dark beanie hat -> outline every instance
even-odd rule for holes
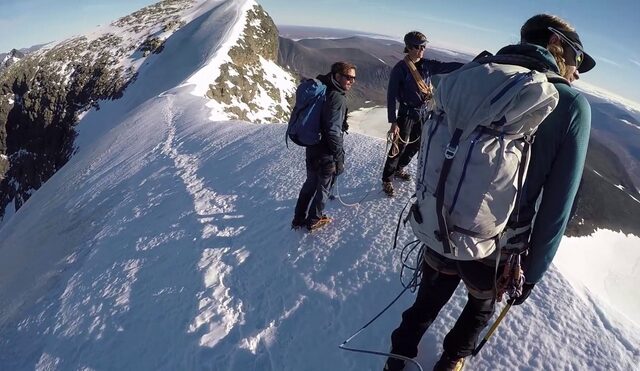
[[[408,51],[408,47],[415,46],[425,45],[428,41],[426,36],[420,32],[416,31],[411,31],[404,36],[404,40],[405,46],[404,52],[407,53]]]

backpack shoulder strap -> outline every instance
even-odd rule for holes
[[[523,55],[513,54],[503,54],[492,56],[490,55],[481,57],[480,55],[473,60],[480,64],[493,63],[501,64],[518,65],[529,69],[534,70],[541,72],[545,72],[549,70],[546,64],[539,60],[535,58]]]
[[[569,81],[568,81],[557,73],[549,69],[547,65],[535,58],[523,55],[511,54],[492,55],[491,53],[485,50],[473,59],[473,61],[482,64],[489,63],[508,64],[517,65],[544,73],[546,76],[549,83],[561,83],[566,85],[570,85]]]
[[[432,92],[430,87],[424,80],[417,70],[414,63],[409,59],[408,54],[404,59],[404,61],[407,66],[417,85],[419,90],[424,96],[430,99]]]
[[[479,60],[483,58],[492,57],[493,57],[493,54],[486,50],[483,51],[475,57],[474,57],[472,61],[474,62]]]

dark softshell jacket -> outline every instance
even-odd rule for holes
[[[388,122],[393,123],[397,121],[397,113],[396,115],[397,102],[411,108],[420,108],[424,103],[419,88],[405,61],[401,59],[393,68],[390,74],[387,95]],[[415,64],[417,70],[427,84],[429,83],[433,75],[448,73],[461,67],[463,63],[453,62],[447,63],[423,58]]]
[[[322,162],[337,161],[344,162],[343,135],[342,127],[346,124],[347,110],[347,103],[345,91],[337,84],[333,80],[330,74],[316,76],[317,79],[327,86],[327,92],[321,115],[321,141],[316,145],[307,147],[306,151],[308,159]]]

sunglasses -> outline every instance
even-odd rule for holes
[[[356,78],[356,76],[354,76],[346,74],[340,73],[340,75],[342,75],[346,80],[347,78],[347,81],[355,82]]]
[[[573,49],[575,56],[575,63],[576,68],[579,68],[584,59],[584,53],[581,47],[577,44],[571,40],[560,31],[552,27],[548,27],[549,30],[555,34],[568,45]]]

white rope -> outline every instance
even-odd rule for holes
[[[349,207],[359,207],[362,203],[371,193],[375,188],[371,188],[360,200],[355,203],[351,204],[344,202],[340,194],[339,187],[338,188],[337,178],[335,178],[334,182],[331,188],[331,193],[329,197],[332,199],[337,198],[340,203],[344,206]],[[379,171],[376,175],[383,172],[386,161],[386,155],[389,150],[390,142],[388,138],[387,141],[384,152],[383,160],[380,167]],[[334,186],[336,190],[336,194],[334,198],[333,191]]]
[[[420,140],[421,137],[419,136],[411,142],[410,139],[410,132],[405,140],[398,134],[393,133],[389,132],[387,135],[387,142],[392,144],[390,153],[388,156],[389,158],[393,158],[399,155],[400,151],[399,146],[397,142],[398,141],[406,145],[412,144]]]

